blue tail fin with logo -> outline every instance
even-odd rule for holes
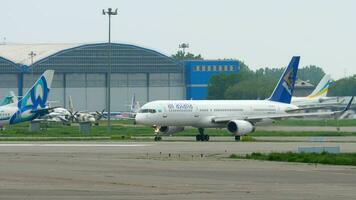
[[[288,66],[285,70],[280,79],[271,96],[268,100],[289,104],[291,101],[292,93],[293,95],[294,86],[296,79],[298,68],[300,57],[301,56],[293,56]]]
[[[29,108],[32,110],[38,109],[46,107],[46,103],[48,99],[49,90],[50,90],[54,73],[54,71],[52,70],[46,70],[30,89],[27,92],[23,97],[18,103],[18,105],[20,109]]]
[[[27,121],[31,120],[36,117],[36,113],[35,111],[46,108],[46,102],[47,104],[48,97],[52,82],[54,73],[54,70],[46,70],[30,89],[28,91],[23,97],[22,99],[17,102],[18,111],[12,116],[10,120],[10,124],[19,123],[17,122]]]

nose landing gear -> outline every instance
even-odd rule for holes
[[[200,134],[196,135],[196,141],[209,141],[210,137],[208,136],[210,135],[204,134],[204,129],[202,128],[198,128],[199,133]]]
[[[159,135],[159,131],[160,127],[155,125],[153,126],[155,135],[154,140],[155,141],[161,141],[162,139],[161,135],[160,137]]]

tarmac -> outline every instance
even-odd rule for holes
[[[261,161],[231,159],[227,157],[233,153],[241,154],[255,152],[288,151],[296,151],[299,146],[340,146],[341,152],[356,152],[356,144],[345,142],[188,142],[180,142],[167,141],[163,142],[0,142],[0,199],[169,199],[314,199],[356,199],[356,167]]]

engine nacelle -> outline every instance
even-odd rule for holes
[[[159,128],[159,134],[168,135],[172,135],[172,134],[180,132],[184,130],[184,127],[170,126],[163,126]]]
[[[231,120],[233,121],[228,122],[227,126],[227,130],[231,133],[236,136],[237,135],[241,136],[255,131],[255,129],[254,125],[247,121],[241,120]]]

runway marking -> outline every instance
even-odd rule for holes
[[[14,143],[10,144],[0,143],[0,147],[139,147],[154,146],[151,144],[64,144],[52,143],[54,144],[49,143],[47,144],[41,143],[35,144],[37,143]]]

